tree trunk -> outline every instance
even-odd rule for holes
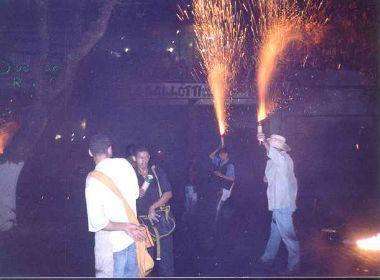
[[[39,13],[39,34],[41,38],[41,54],[37,56],[33,63],[35,67],[34,78],[36,86],[36,99],[34,103],[23,115],[20,129],[17,133],[2,157],[3,162],[0,162],[0,231],[5,231],[11,229],[13,225],[16,225],[16,189],[19,176],[24,164],[29,158],[44,132],[50,120],[68,101],[71,95],[76,72],[81,61],[102,37],[106,30],[111,13],[117,1],[105,1],[100,10],[99,16],[96,22],[92,24],[92,28],[80,35],[81,39],[77,47],[71,50],[67,55],[60,74],[56,79],[55,85],[50,85],[43,70],[46,65],[49,51],[48,14],[48,2],[42,0],[36,2]]]
[[[21,171],[24,165],[24,162],[14,163],[7,161],[0,164],[0,220],[0,231],[4,231],[9,230],[16,224],[16,190],[18,178]]]

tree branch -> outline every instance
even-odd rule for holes
[[[48,0],[36,0],[37,5],[39,24],[38,33],[41,39],[41,46],[39,54],[33,62],[33,66],[34,79],[36,83],[36,98],[33,103],[28,109],[22,117],[20,130],[16,134],[13,140],[7,148],[2,159],[14,162],[24,161],[28,158],[44,132],[50,120],[50,116],[60,108],[52,106],[57,99],[65,101],[70,97],[75,73],[80,62],[83,58],[99,40],[105,33],[113,8],[117,2],[116,0],[106,0],[101,8],[100,15],[93,27],[84,34],[78,47],[72,50],[64,62],[63,68],[58,75],[55,86],[51,85],[48,81],[45,71],[45,67],[49,52],[48,8]]]
[[[76,68],[78,64],[81,60],[94,46],[102,37],[106,31],[111,14],[114,7],[118,0],[107,0],[102,7],[100,13],[98,20],[94,23],[93,27],[89,30],[83,35],[79,46],[70,51],[66,60],[63,71],[61,73],[57,78],[56,88],[54,90],[51,100],[53,101],[63,90],[68,81],[73,78],[74,73]]]
[[[49,45],[50,37],[48,31],[48,4],[46,0],[36,0],[37,11],[38,25],[38,29],[37,33],[41,43],[39,53],[34,60],[32,66],[34,70],[35,76],[34,74],[35,79],[36,89],[36,97],[39,99],[46,99],[46,96],[44,96],[44,89],[46,90],[47,83],[45,75],[45,67],[47,59],[49,52]]]

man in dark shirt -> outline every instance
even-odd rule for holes
[[[157,210],[161,207],[166,205],[172,197],[172,189],[167,176],[164,170],[158,166],[149,166],[150,154],[147,148],[141,146],[135,148],[136,172],[140,188],[140,198],[136,201],[137,205],[137,211],[138,215],[147,215],[150,220],[154,222],[159,222],[158,218]],[[173,257],[173,241],[172,234],[161,239],[160,240],[160,247],[161,259],[158,263],[158,276],[174,276]],[[149,251],[153,258],[154,249],[150,248]]]
[[[209,156],[212,161],[214,168],[213,174],[215,183],[219,189],[218,198],[216,209],[216,215],[215,220],[219,218],[220,211],[224,203],[231,195],[232,190],[234,186],[235,178],[235,171],[234,164],[230,161],[229,157],[229,153],[227,148],[223,147],[215,150]]]

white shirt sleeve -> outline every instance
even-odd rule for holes
[[[94,232],[101,230],[106,227],[109,221],[105,214],[104,209],[104,201],[103,203],[104,194],[102,194],[101,189],[98,184],[102,184],[93,178],[89,177],[86,180],[86,187],[85,191],[87,210],[88,221],[89,231]]]

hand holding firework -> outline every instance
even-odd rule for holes
[[[265,134],[263,133],[258,133],[257,136],[258,141],[261,143],[265,141]]]

